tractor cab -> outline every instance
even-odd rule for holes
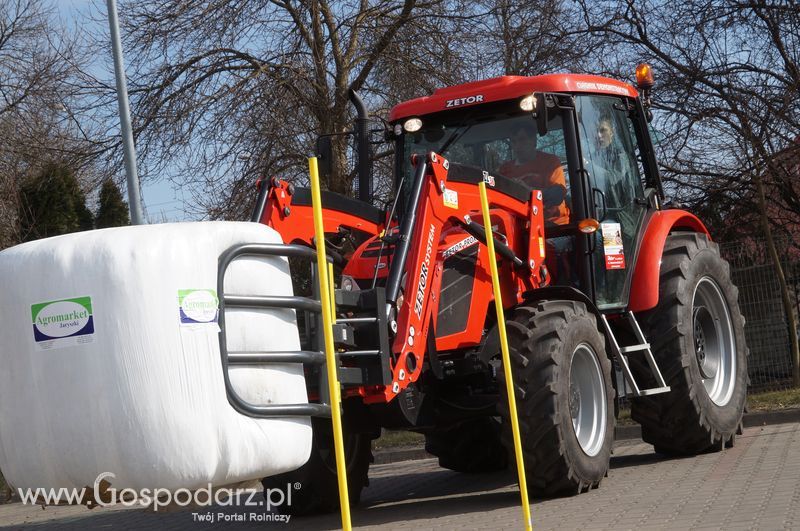
[[[603,78],[580,75],[550,75],[534,77],[503,77],[441,89],[429,96],[395,106],[390,117],[396,142],[395,183],[401,217],[411,192],[414,171],[410,161],[413,154],[439,153],[450,161],[452,175],[473,171],[485,172],[487,186],[502,186],[510,180],[543,193],[548,264],[553,284],[577,287],[602,310],[617,310],[627,307],[631,276],[644,219],[649,207],[657,207],[661,189],[647,128],[647,111],[630,85]]]

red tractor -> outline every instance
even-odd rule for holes
[[[336,333],[351,500],[356,501],[366,483],[372,442],[382,428],[411,430],[425,435],[427,448],[446,469],[473,473],[503,469],[514,459],[486,244],[491,236],[497,249],[528,484],[536,496],[571,495],[596,487],[608,471],[619,397],[627,396],[644,439],[664,454],[694,454],[731,445],[740,429],[747,387],[747,355],[742,318],[727,264],[701,221],[690,213],[667,207],[648,128],[650,80],[643,76],[638,91],[626,83],[589,75],[548,75],[534,77],[507,76],[441,89],[428,96],[403,103],[392,109],[387,137],[394,145],[394,201],[383,210],[373,207],[365,108],[354,94],[358,109],[359,200],[328,192],[322,194],[326,239],[341,282],[336,292]],[[296,471],[263,480],[266,487],[301,481],[292,510],[301,513],[339,507],[329,421],[314,418],[314,449],[308,464]],[[314,245],[310,191],[273,178],[261,188],[253,218],[277,230],[287,244]],[[311,402],[328,403],[317,356],[304,358]],[[302,320],[307,352],[318,354],[318,321],[312,313]],[[491,214],[491,235],[484,231],[477,182],[486,182]],[[325,137],[319,144],[323,168],[326,161]]]

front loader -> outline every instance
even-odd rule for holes
[[[492,237],[497,253],[528,484],[536,496],[573,495],[597,486],[608,472],[618,398],[628,396],[645,440],[665,454],[691,454],[730,446],[741,427],[747,376],[743,321],[727,266],[702,222],[688,212],[667,208],[648,129],[650,79],[643,70],[638,90],[615,80],[586,75],[508,76],[436,90],[434,94],[398,105],[391,111],[388,135],[394,146],[394,201],[384,210],[372,207],[368,141],[359,141],[359,201],[327,191],[322,194],[326,243],[337,272],[335,336],[342,394],[350,500],[356,501],[367,482],[371,440],[384,428],[412,430],[426,435],[426,447],[445,468],[471,473],[503,469],[514,459],[500,350],[486,243]],[[302,469],[263,480],[266,487],[301,481],[292,510],[298,513],[336,509],[338,502],[330,426],[315,418],[313,456]],[[314,247],[310,190],[275,178],[263,182],[252,219],[276,228],[286,243]],[[328,402],[319,364],[305,357],[310,402]],[[318,317],[311,312],[298,314],[307,352],[320,351]],[[513,176],[536,159],[551,161],[551,180]],[[482,220],[477,183],[486,182],[491,220]],[[535,138],[527,153],[512,140],[520,129],[534,130]],[[598,131],[600,123],[612,129],[612,141]]]

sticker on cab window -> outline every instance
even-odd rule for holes
[[[607,270],[626,269],[623,244],[620,224],[615,222],[601,223],[601,229],[605,259],[605,265]]]

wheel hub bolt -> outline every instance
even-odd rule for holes
[[[570,388],[570,412],[572,417],[575,418],[577,417],[580,409],[580,392],[577,386],[571,383]]]
[[[716,377],[716,365],[713,361],[709,359],[706,350],[706,340],[704,330],[700,319],[707,316],[707,311],[701,308],[695,313],[694,334],[695,353],[701,375],[705,379],[712,379]]]

